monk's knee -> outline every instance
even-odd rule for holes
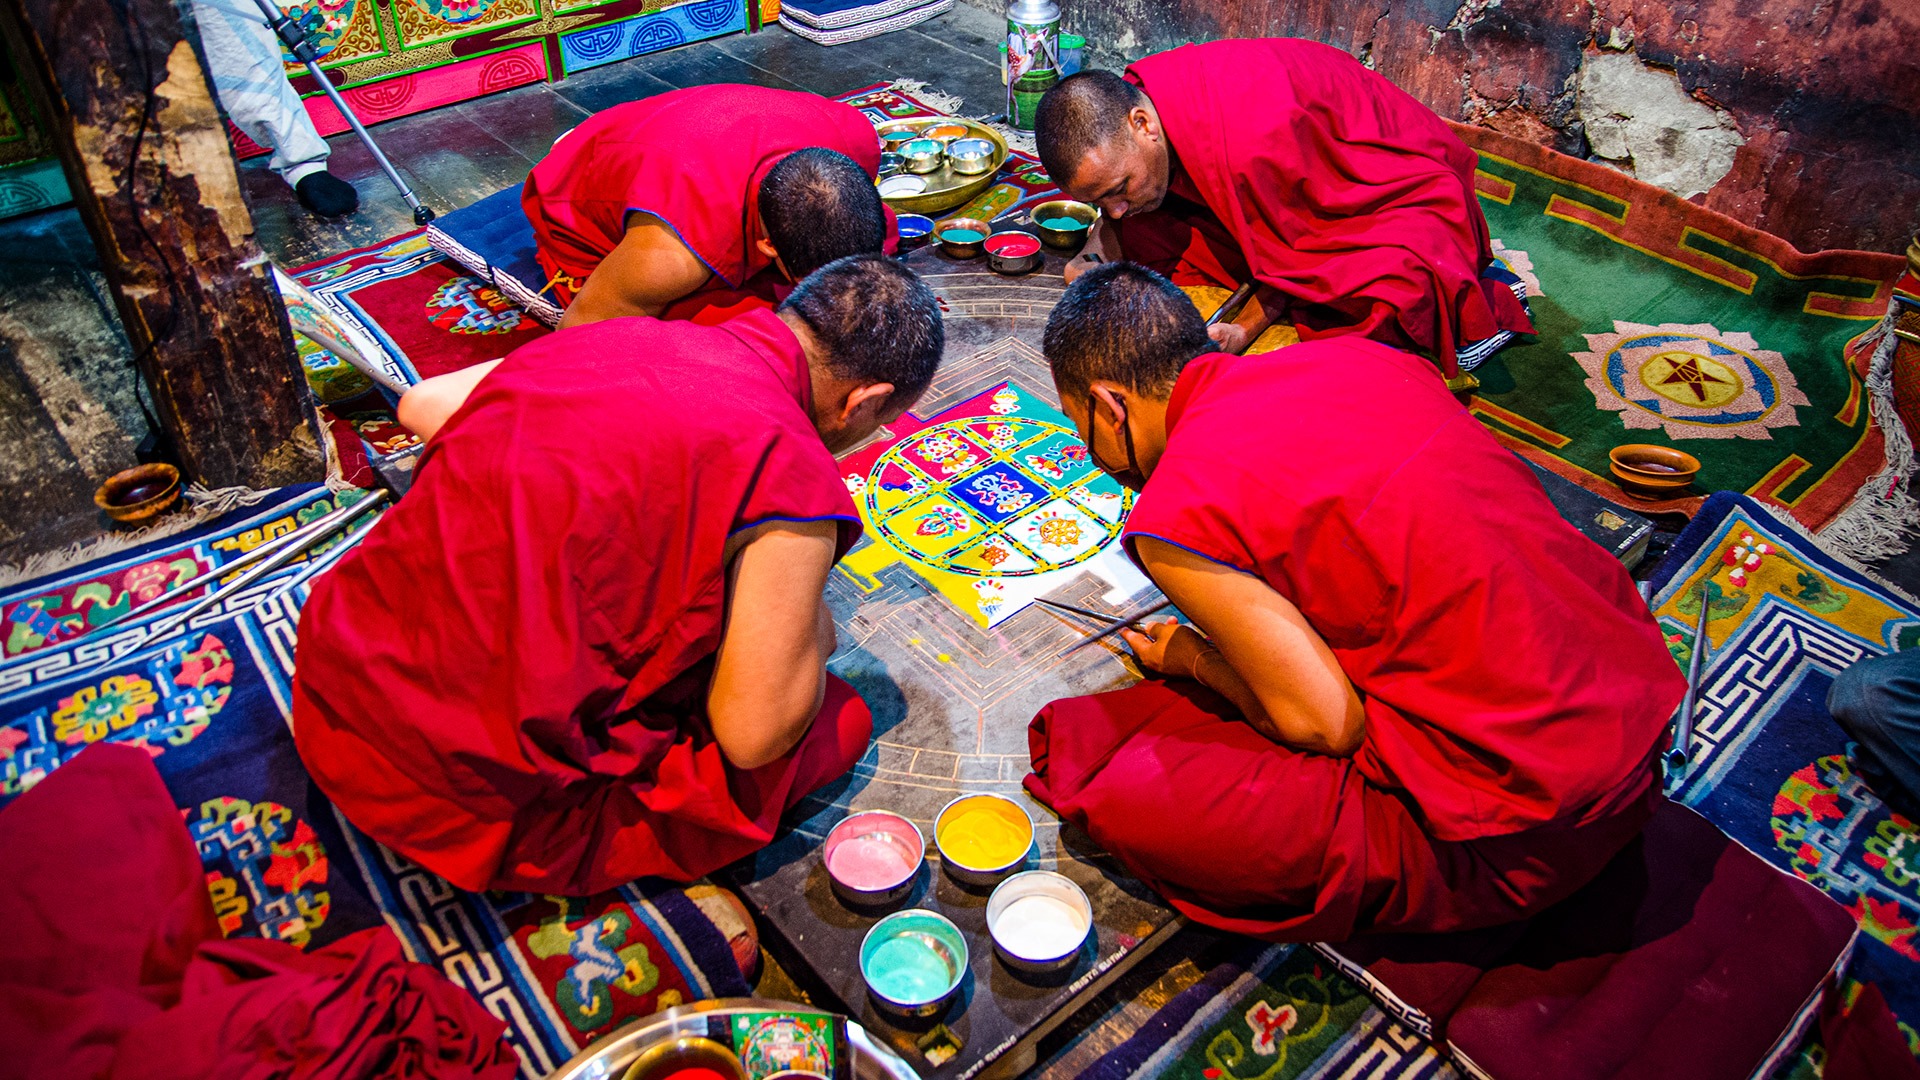
[[[446,419],[445,404],[437,386],[429,380],[415,385],[402,393],[396,408],[396,418],[403,427],[424,439],[431,438]]]

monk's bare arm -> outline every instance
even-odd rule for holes
[[[1070,284],[1082,273],[1103,261],[1109,262],[1120,261],[1124,258],[1117,230],[1103,217],[1097,219],[1081,252],[1068,262],[1064,272],[1065,281]]]
[[[400,399],[395,413],[400,424],[423,439],[431,439],[462,405],[482,379],[500,364],[501,360],[495,359],[452,372],[425,379],[406,390]]]
[[[1362,702],[1329,647],[1291,602],[1257,578],[1146,536],[1135,541],[1137,552],[1156,584],[1213,639],[1219,659],[1209,659],[1204,652],[1194,658],[1194,674],[1241,706],[1252,724],[1273,739],[1296,749],[1348,757],[1359,747],[1365,731]],[[1256,704],[1260,716],[1247,709],[1248,697]]]
[[[835,647],[834,630],[822,596],[837,544],[837,522],[769,522],[737,534],[729,546],[739,552],[730,559],[725,622],[707,702],[709,720],[722,753],[736,768],[755,769],[779,759],[800,742],[822,705],[825,687],[825,663]]]
[[[1209,335],[1222,350],[1240,355],[1267,329],[1275,324],[1287,307],[1287,295],[1262,282],[1233,320],[1209,327]]]
[[[713,273],[666,225],[650,215],[630,214],[627,231],[615,249],[594,269],[561,318],[561,329],[616,317],[638,315],[658,316],[673,302],[701,288]]]

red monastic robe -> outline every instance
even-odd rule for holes
[[[1188,45],[1135,62],[1126,75],[1151,98],[1172,151],[1174,172],[1167,200],[1158,210],[1118,221],[1123,254],[1186,283],[1236,286],[1253,276],[1295,299],[1291,315],[1304,339],[1334,333],[1357,333],[1429,352],[1451,376],[1457,347],[1505,330],[1532,331],[1524,311],[1507,286],[1480,278],[1491,257],[1488,229],[1474,192],[1475,154],[1428,108],[1340,50],[1299,39],[1245,39]]]
[[[511,1080],[520,1064],[501,1037],[505,1027],[478,1000],[431,966],[407,961],[392,930],[378,926],[305,951],[284,940],[222,939],[199,853],[145,748],[102,743],[82,752],[0,813],[0,925],[0,1078],[94,1078],[172,1080],[274,1076],[311,1080],[387,1077],[421,1080]]]
[[[585,895],[649,874],[690,880],[760,848],[795,800],[846,772],[867,748],[871,716],[851,687],[830,677],[824,707],[801,744],[781,761],[747,772],[727,764],[704,718],[705,689],[724,613],[724,547],[730,534],[767,519],[840,521],[841,554],[859,537],[858,520],[834,460],[812,427],[808,365],[796,336],[773,312],[749,312],[719,328],[641,318],[615,319],[561,331],[513,351],[428,445],[412,489],[356,550],[321,580],[302,613],[293,719],[298,749],[319,787],[366,833],[460,886]]]
[[[880,147],[871,121],[851,106],[812,94],[745,85],[715,84],[677,90],[601,110],[561,138],[523,184],[523,208],[535,232],[538,258],[564,307],[588,276],[625,236],[628,212],[645,212],[664,222],[715,275],[708,288],[721,294],[722,305],[772,306],[752,299],[771,287],[750,280],[772,265],[752,241],[759,234],[757,201],[760,184],[772,167],[794,151],[819,146],[845,154],[877,177]]]
[[[1530,472],[1455,401],[1418,356],[1350,336],[1252,357],[1205,355],[1188,365],[1170,396],[1167,448],[1132,512],[1126,537],[1153,536],[1259,578],[1290,600],[1325,639],[1365,703],[1365,741],[1350,760],[1292,750],[1264,739],[1211,693],[1184,679],[1051,704],[1032,724],[1030,791],[1090,834],[1192,917],[1235,931],[1288,940],[1339,940],[1365,930],[1447,930],[1512,921],[1583,885],[1639,828],[1653,795],[1651,760],[1685,684],[1629,576],[1618,562],[1563,521]]]

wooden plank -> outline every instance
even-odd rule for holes
[[[164,434],[188,476],[211,486],[242,484],[260,488],[321,475],[317,430],[284,311],[241,195],[234,161],[191,30],[169,0],[0,0],[0,14],[28,83],[36,85],[79,210],[88,225]]]

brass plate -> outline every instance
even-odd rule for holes
[[[995,148],[990,168],[980,174],[956,173],[946,161],[933,173],[917,174],[927,181],[927,189],[919,194],[882,198],[895,212],[935,216],[964,204],[989,187],[1009,156],[1009,150],[1003,138],[989,126],[978,122],[954,117],[922,117],[883,123],[876,128],[876,135],[903,130],[916,131],[939,124],[959,124],[968,127],[968,136],[989,140]]]

